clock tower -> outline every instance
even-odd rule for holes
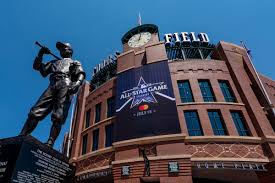
[[[146,64],[149,64],[154,62],[166,60],[167,58],[164,42],[159,40],[159,36],[158,27],[153,24],[144,24],[134,28],[130,30],[123,36],[121,40],[123,45],[123,53],[118,57],[117,64],[117,73],[120,73],[130,69],[136,68]]]
[[[151,44],[160,42],[159,41],[158,27],[156,25],[150,24],[144,24],[139,26],[138,26],[128,31],[122,38],[123,50],[124,52],[133,49],[139,51],[145,48],[145,46]]]

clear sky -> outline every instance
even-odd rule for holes
[[[212,43],[217,43],[221,40],[238,44],[243,39],[251,50],[256,68],[259,72],[275,80],[274,70],[275,66],[274,52],[275,34],[275,26],[274,22],[275,16],[275,0],[269,0],[207,0],[141,0],[137,1],[121,0],[112,1],[102,0],[49,0],[45,1],[33,0],[2,0],[0,4],[0,51],[1,55],[0,82],[1,86],[0,93],[1,98],[0,107],[0,138],[15,136],[19,133],[26,119],[29,110],[47,86],[48,80],[32,69],[33,60],[39,49],[33,42],[39,41],[50,48],[54,53],[58,54],[55,45],[57,40],[70,42],[74,49],[74,58],[81,61],[87,75],[87,80],[91,79],[92,68],[98,63],[116,50],[122,50],[121,38],[128,30],[136,26],[138,21],[138,12],[141,12],[142,23],[152,23],[158,25],[161,37],[164,34],[184,31],[189,32],[207,32]],[[39,125],[32,135],[42,141],[47,140],[51,124],[50,118],[46,118]],[[69,116],[55,145],[55,149],[60,149],[65,131],[69,129]],[[45,57],[45,62],[52,57]]]

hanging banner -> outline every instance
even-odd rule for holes
[[[155,63],[146,65],[126,71],[118,75],[117,80],[116,110],[117,121],[114,125],[115,135],[115,141],[119,141],[124,140],[151,136],[181,133],[173,90],[167,60]]]

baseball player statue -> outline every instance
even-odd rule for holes
[[[71,100],[74,94],[76,94],[78,90],[82,84],[85,78],[85,73],[82,67],[80,62],[72,59],[73,49],[69,43],[56,42],[56,48],[60,51],[61,59],[53,54],[51,52],[47,47],[42,46],[37,42],[36,42],[41,48],[37,56],[34,61],[33,65],[33,69],[39,71],[42,76],[46,78],[49,74],[49,80],[50,80],[48,88],[45,90],[36,103],[31,109],[28,115],[28,117],[20,133],[21,136],[25,136],[31,134],[36,127],[39,121],[43,120],[51,112],[51,118],[52,124],[49,137],[46,143],[48,146],[53,147],[54,143],[58,136],[61,130],[62,126],[66,120],[70,106]],[[46,63],[42,63],[43,55],[45,54],[49,54],[53,55],[56,59]]]

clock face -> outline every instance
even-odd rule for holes
[[[128,45],[131,47],[135,48],[140,47],[144,45],[149,42],[149,41],[151,38],[151,33],[147,32],[143,32],[136,34],[131,37],[128,42]]]

